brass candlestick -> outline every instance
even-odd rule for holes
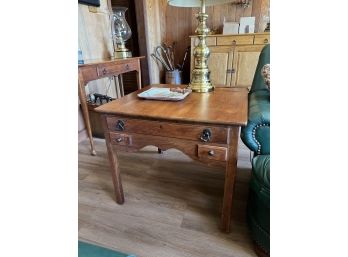
[[[206,20],[208,19],[208,14],[205,13],[205,0],[201,0],[201,10],[198,14],[197,17],[199,24],[195,32],[197,34],[199,41],[198,45],[195,48],[193,53],[194,57],[194,68],[192,72],[192,79],[189,85],[193,92],[199,92],[203,93],[212,91],[214,88],[210,80],[210,73],[207,62],[210,55],[210,51],[206,43],[206,37],[210,31],[206,24]]]

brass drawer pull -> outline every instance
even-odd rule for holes
[[[204,142],[209,142],[211,139],[212,133],[210,129],[204,129],[200,137],[200,140]]]
[[[264,42],[265,44],[268,43],[268,39],[264,39]]]
[[[116,142],[119,143],[122,141],[122,138],[119,138],[115,139]]]
[[[233,40],[232,43],[232,45],[236,45],[236,40]]]
[[[208,153],[209,156],[214,156],[215,152],[213,150],[209,150]]]

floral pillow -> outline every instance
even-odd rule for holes
[[[270,64],[265,64],[261,70],[261,73],[264,79],[267,89],[270,90]]]

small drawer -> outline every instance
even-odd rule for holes
[[[269,44],[270,42],[270,36],[268,35],[255,35],[254,44]]]
[[[116,75],[124,73],[135,70],[137,68],[135,63],[126,63],[116,64],[112,63],[114,64],[108,64],[98,65],[97,69],[97,73],[99,77],[109,76],[112,75]]]
[[[206,41],[207,46],[216,46],[216,37],[208,37],[207,36]],[[199,40],[196,36],[194,39],[194,45],[196,48],[197,44],[198,46]]]
[[[132,145],[132,136],[127,134],[117,133],[110,133],[110,138],[111,144],[126,146],[128,146]]]
[[[228,134],[228,128],[223,126],[211,126],[207,125],[187,124],[181,124],[163,121],[146,120],[126,118],[114,116],[107,116],[106,119],[107,126],[109,131],[114,131],[119,133],[123,133],[151,135],[172,138],[186,139],[201,142],[224,144],[228,143],[227,142]]]
[[[98,79],[98,77],[97,72],[95,67],[91,66],[86,66],[82,67],[79,67],[79,80],[80,78],[85,82],[83,83],[88,83],[88,82],[93,80]]]
[[[226,161],[227,159],[227,148],[223,147],[206,145],[198,145],[198,158],[202,160],[207,160],[207,159],[219,161]]]
[[[234,45],[238,45],[253,44],[254,38],[254,36],[252,35],[246,35],[244,36],[228,36],[218,37],[217,40],[217,45],[229,45],[227,46]]]

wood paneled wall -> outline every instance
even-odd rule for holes
[[[91,8],[86,5],[79,4],[78,7],[79,12],[78,17],[78,46],[82,51],[84,60],[88,60],[109,58],[113,52],[113,44],[111,38],[111,31],[109,17],[109,9],[107,0],[100,0],[100,7],[96,8]],[[116,97],[114,82],[110,82],[109,79],[102,79],[95,81],[91,81],[86,88],[87,95],[90,92],[95,92],[105,94],[108,87],[109,89],[109,96]],[[109,87],[109,83],[113,84]]]
[[[190,44],[190,35],[194,35],[198,22],[195,16],[201,8],[188,8],[169,6],[166,0],[143,0],[146,13],[151,16],[146,21],[149,32],[149,38],[148,56],[149,66],[153,68],[150,69],[151,77],[151,83],[157,83],[160,78],[163,83],[163,74],[161,75],[161,71],[150,57],[154,47],[162,42],[170,44],[174,41],[176,42],[176,48],[175,57],[176,63],[182,60],[185,50]],[[230,3],[226,4],[207,7],[206,11],[209,16],[208,21],[208,25],[211,30],[214,30],[218,33],[222,33],[223,23],[224,18],[228,21],[235,21],[239,23],[240,17],[252,16],[256,16],[255,32],[263,32],[265,26],[263,17],[269,14],[269,0],[251,0],[249,7],[245,8]],[[186,60],[185,72],[189,74],[189,60]]]
[[[100,7],[97,8],[93,7],[89,7],[86,5],[78,4],[78,46],[82,51],[84,60],[109,58],[113,52],[113,47],[110,32],[110,24],[108,10],[108,0],[100,0]],[[109,87],[109,95],[116,98],[115,83],[107,78],[89,82],[86,88],[86,95],[91,92],[95,93],[95,92],[104,94]],[[81,112],[79,109],[79,131],[82,135],[85,128],[83,120],[81,116]],[[85,135],[80,137],[85,139]],[[76,57],[77,59],[77,52]]]

